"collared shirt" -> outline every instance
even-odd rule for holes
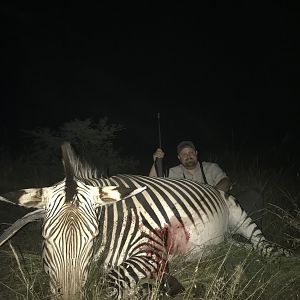
[[[185,178],[187,179],[191,179],[198,182],[203,183],[204,183],[204,181],[201,170],[200,165],[199,161],[194,172],[194,174],[192,174],[181,164],[177,166],[170,168],[168,177],[170,178],[181,179]],[[203,170],[208,184],[215,186],[219,183],[221,179],[227,177],[226,173],[220,168],[218,164],[210,162],[202,162]]]

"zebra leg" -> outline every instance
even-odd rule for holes
[[[151,283],[146,283],[140,284],[145,280],[149,280],[153,281],[153,274],[155,269],[152,264],[151,260],[147,260],[145,256],[135,256],[128,259],[123,262],[118,266],[110,270],[107,275],[107,279],[109,287],[109,299],[123,299],[132,298],[137,292],[141,297],[145,297],[151,293],[153,288]]]
[[[164,295],[169,297],[172,298],[176,297],[177,295],[185,291],[185,290],[182,284],[173,276],[165,273],[159,281],[161,282],[157,288],[157,281],[156,284],[145,283],[140,286],[138,290],[138,298],[139,300],[148,299],[152,299],[151,295],[155,293],[159,295]]]
[[[138,299],[147,299],[152,298],[148,296],[155,293],[156,293],[160,295],[165,295],[169,297],[173,298],[184,291],[185,290],[182,284],[173,276],[166,273],[159,279],[159,284],[155,283],[156,284],[145,283],[140,286],[138,290]]]
[[[293,255],[291,251],[268,241],[263,234],[254,221],[249,217],[245,211],[236,200],[233,196],[229,196],[227,200],[229,209],[229,225],[233,233],[236,233],[241,235],[251,242],[253,249],[259,251],[261,255],[268,257],[269,256],[289,256]]]
[[[185,289],[184,288],[182,284],[173,276],[168,274],[164,274],[161,281],[160,288],[162,292],[168,296],[173,297],[174,297],[178,294],[184,292]]]
[[[121,299],[132,298],[134,294],[138,294],[138,298],[147,299],[153,291],[165,294],[171,297],[175,297],[180,292],[184,291],[183,287],[176,278],[167,273],[168,267],[168,263],[166,262],[160,263],[151,259],[149,256],[136,256],[126,260],[119,266],[110,270],[108,274],[109,294],[109,299]],[[145,279],[146,283],[142,283]]]

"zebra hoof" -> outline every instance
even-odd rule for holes
[[[166,295],[170,297],[174,297],[178,294],[184,292],[185,289],[184,288],[182,284],[174,277],[170,275],[164,275],[162,279],[161,285],[161,289]]]
[[[106,293],[106,297],[109,299],[119,299],[119,295],[118,290],[116,287],[108,287]]]
[[[193,294],[193,298],[199,299],[203,299],[205,298],[206,290],[207,290],[204,284],[200,283],[198,284],[193,286],[192,292]]]
[[[140,300],[144,300],[152,298],[148,295],[152,295],[151,294],[153,290],[153,288],[152,284],[146,283],[142,284],[141,285],[138,289],[138,294],[137,292],[138,298]]]

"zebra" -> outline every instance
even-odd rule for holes
[[[86,163],[79,160],[69,143],[63,143],[62,154],[65,171],[65,179],[49,187],[25,189],[3,195],[2,200],[23,206],[36,208],[36,214],[30,213],[7,229],[0,238],[0,246],[27,223],[38,218],[43,218],[42,234],[43,238],[42,254],[44,269],[49,275],[51,291],[59,299],[81,299],[82,294],[92,262],[101,262],[105,271],[111,299],[122,299],[130,295],[144,279],[159,280],[162,291],[172,297],[185,289],[178,280],[169,274],[169,263],[175,256],[188,254],[199,257],[207,246],[219,244],[224,240],[224,236],[230,231],[241,235],[249,240],[253,248],[265,256],[274,255],[291,255],[290,251],[283,248],[277,248],[265,238],[262,232],[241,207],[233,196],[227,194],[211,186],[186,179],[154,178],[141,175],[117,175],[106,178],[97,178],[97,172]],[[152,284],[140,286],[140,293],[145,295]]]

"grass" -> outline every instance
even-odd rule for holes
[[[263,258],[254,252],[249,252],[247,249],[228,242],[218,246],[206,256],[198,260],[190,261],[188,256],[177,257],[170,265],[170,273],[180,281],[185,288],[185,292],[177,296],[175,300],[184,299],[226,300],[233,299],[249,300],[260,299],[272,300],[291,299],[299,299],[300,291],[300,260],[299,256],[291,257],[283,257],[277,260]],[[42,269],[40,253],[22,252],[22,257],[17,250],[6,245],[0,253],[0,257],[3,267],[0,279],[0,299],[49,299],[50,295],[47,276]],[[95,266],[89,281],[86,299],[110,299],[104,295],[108,292],[103,279],[101,281],[101,270]],[[158,289],[154,289],[147,299],[158,299]],[[159,299],[170,299],[166,296]]]
[[[46,274],[43,270],[41,264],[41,257],[40,253],[22,253],[22,255],[18,254],[17,250],[13,248],[11,251],[5,250],[1,250],[0,257],[2,263],[2,267],[0,283],[0,299],[7,299],[25,300],[30,299],[50,299],[50,294],[48,284],[48,279]]]

